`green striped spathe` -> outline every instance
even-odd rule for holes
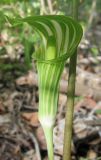
[[[40,45],[35,51],[33,57],[37,62],[38,77],[39,91],[39,119],[44,131],[46,139],[48,151],[48,154],[49,160],[53,160],[53,128],[55,121],[57,110],[58,97],[59,87],[59,83],[62,72],[64,68],[65,62],[74,52],[78,45],[81,39],[82,35],[82,29],[79,23],[78,23],[70,17],[59,15],[52,15],[50,16],[34,16],[23,18],[19,18],[13,19],[7,18],[13,25],[17,25],[22,23],[25,22],[32,26],[35,31],[40,35],[41,41]]]
[[[61,74],[64,68],[64,61],[55,63],[50,63],[38,62],[37,64],[39,79],[39,118],[41,123],[42,123],[45,116],[45,118],[47,117],[46,125],[49,125],[50,127],[54,125],[54,122],[57,110],[58,93],[59,86],[59,82]],[[49,118],[53,119],[53,122],[51,123],[48,122],[48,118],[51,119]],[[43,124],[44,125],[45,121]]]

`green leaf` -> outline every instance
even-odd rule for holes
[[[101,109],[98,109],[94,112],[97,114],[101,114]]]

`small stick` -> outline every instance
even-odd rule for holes
[[[41,160],[41,156],[39,147],[36,137],[34,136],[35,135],[30,132],[29,133],[29,134],[29,135],[35,145],[35,147],[37,155],[38,160]]]

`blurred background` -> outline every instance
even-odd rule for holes
[[[38,104],[39,100],[38,95],[38,87],[36,65],[32,60],[32,55],[34,52],[36,45],[40,43],[40,37],[34,32],[32,28],[26,24],[12,27],[7,23],[5,23],[2,17],[2,13],[3,13],[10,17],[24,17],[28,16],[53,14],[64,15],[72,15],[72,1],[68,0],[0,0],[0,70],[0,160],[47,160],[47,150],[43,131],[38,120]],[[78,49],[77,70],[76,84],[75,103],[73,130],[72,153],[72,160],[101,160],[101,0],[79,0],[79,21],[83,27],[84,33],[83,37]],[[58,110],[54,132],[54,150],[55,160],[62,160],[63,150],[63,133],[65,117],[65,111],[67,99],[66,95],[67,89],[68,72],[69,62],[67,61],[61,78]]]

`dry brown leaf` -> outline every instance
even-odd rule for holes
[[[29,124],[32,126],[37,127],[39,124],[38,116],[38,112],[34,112],[32,113],[23,113],[22,116],[25,120],[29,121]]]
[[[46,144],[44,133],[42,127],[38,127],[38,129],[36,131],[36,136],[38,140],[40,148],[44,150],[46,150],[47,147]]]

